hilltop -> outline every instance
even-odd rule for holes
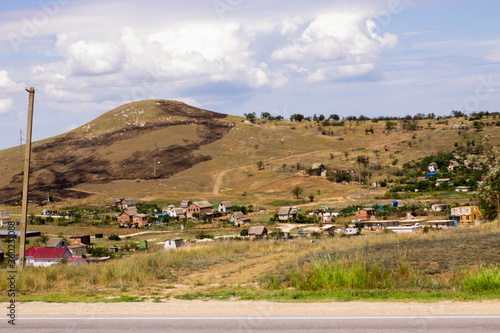
[[[231,200],[262,205],[293,201],[290,190],[297,185],[304,189],[303,198],[314,195],[316,204],[355,202],[359,197],[358,183],[338,184],[321,177],[309,176],[305,171],[315,163],[322,163],[330,170],[358,170],[357,156],[366,156],[371,164],[381,165],[369,172],[371,181],[389,180],[397,174],[404,164],[430,155],[480,143],[482,136],[490,134],[493,144],[498,145],[500,137],[494,135],[499,128],[486,117],[480,120],[489,124],[480,128],[464,117],[401,120],[397,121],[354,119],[350,121],[295,121],[237,117],[200,109],[176,101],[150,100],[123,105],[66,134],[34,143],[30,192],[32,201],[51,195],[55,200],[101,204],[118,197],[134,197],[140,200],[177,201],[185,199]],[[18,147],[0,151],[0,202],[11,205],[19,201],[22,185],[22,165]],[[363,195],[373,197],[376,192],[369,193],[365,186]]]

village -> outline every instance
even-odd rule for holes
[[[140,213],[142,204],[131,198],[113,200],[111,209],[119,213],[97,216],[96,212],[89,214],[106,222],[107,226],[94,234],[87,233],[95,228],[82,228],[88,232],[84,234],[68,234],[79,215],[67,210],[65,216],[55,214],[63,213],[44,209],[42,215],[34,217],[39,223],[29,228],[33,229],[47,227],[51,224],[60,231],[58,237],[48,236],[49,232],[27,231],[27,237],[32,240],[26,251],[27,264],[31,266],[48,266],[56,264],[70,264],[101,263],[142,251],[176,250],[209,242],[229,240],[238,241],[279,240],[283,241],[306,240],[313,241],[322,237],[352,237],[380,233],[425,233],[444,229],[461,228],[482,223],[483,218],[478,206],[463,206],[453,207],[442,203],[419,207],[423,217],[415,214],[415,205],[409,207],[401,199],[382,204],[376,204],[372,207],[352,206],[337,210],[330,210],[326,205],[316,209],[304,211],[298,206],[284,206],[275,211],[260,209],[254,212],[253,207],[239,206],[230,201],[222,201],[215,205],[207,201],[182,200],[178,206],[171,204],[162,209],[149,209],[149,213]],[[10,216],[8,212],[0,212],[0,224],[5,226],[18,224]],[[2,228],[0,234],[5,246],[13,238],[12,234]],[[4,259],[6,251],[0,242],[0,260]],[[14,238],[19,238],[20,232],[16,231]]]

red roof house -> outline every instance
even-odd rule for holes
[[[39,246],[35,246],[25,250],[25,254],[26,264],[33,266],[49,266],[58,263],[63,259],[69,260],[73,256],[68,248],[47,248]],[[16,259],[17,262],[20,259]],[[17,257],[20,255],[16,255]]]

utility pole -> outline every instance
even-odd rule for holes
[[[20,151],[19,149],[20,155],[20,160],[23,161],[22,148],[23,137],[22,136],[23,132],[22,134],[22,129],[20,129]]]
[[[29,177],[30,173],[31,148],[32,136],[33,112],[35,91],[34,86],[29,89],[25,89],[29,92],[29,99],[28,118],[27,123],[26,146],[24,165],[23,185],[22,204],[21,232],[20,237],[19,264],[19,268],[23,269],[25,262],[26,234],[27,226],[28,204]]]

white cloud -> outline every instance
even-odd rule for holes
[[[119,71],[122,67],[124,59],[124,54],[120,46],[112,42],[96,42],[92,40],[88,41],[81,40],[68,46],[66,51],[67,55],[69,68],[71,72],[77,75],[96,75],[107,74]]]
[[[0,115],[3,114],[5,114],[9,112],[14,104],[14,101],[10,98],[3,98],[5,99],[0,99]]]
[[[343,77],[350,77],[369,73],[375,69],[375,64],[384,50],[394,48],[398,42],[397,36],[387,33],[381,36],[375,34],[376,24],[370,17],[371,11],[334,11],[319,16],[310,23],[300,36],[280,49],[275,50],[272,54],[272,59],[279,62],[302,64],[320,62],[328,62],[332,65],[336,63],[340,66],[331,66],[313,71],[314,80]]]
[[[10,87],[14,86],[14,82],[9,78],[8,73],[6,70],[0,70],[0,87]]]

